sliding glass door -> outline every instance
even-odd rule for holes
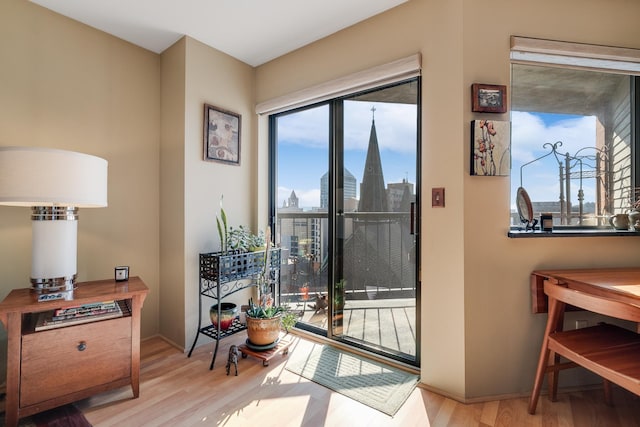
[[[272,168],[276,239],[287,255],[281,282],[280,299],[300,314],[298,326],[340,341],[413,364],[418,360],[419,291],[417,278],[418,242],[418,193],[419,78],[334,100],[308,108],[272,116],[271,122],[273,159]]]

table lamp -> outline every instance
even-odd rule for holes
[[[95,156],[69,151],[36,147],[0,147],[0,205],[17,206],[30,206],[32,210],[32,250],[31,283],[39,301],[58,299],[72,300],[75,287],[77,268],[77,224],[79,207],[107,207],[107,161]]]

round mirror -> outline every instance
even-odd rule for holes
[[[523,187],[519,187],[517,191],[516,206],[522,223],[533,223],[533,211],[532,204],[527,192]]]

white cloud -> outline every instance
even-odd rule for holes
[[[326,148],[328,145],[328,106],[325,105],[278,117],[278,140],[288,143],[301,145],[309,147],[321,147]]]
[[[366,150],[368,146],[373,113],[371,109],[375,107],[375,120],[376,132],[380,150],[386,150],[404,153],[416,153],[416,105],[368,102],[358,102],[345,102],[345,149]]]
[[[562,154],[566,153],[575,154],[581,147],[595,147],[596,119],[592,116],[587,116],[570,119],[562,120],[546,124],[540,116],[526,112],[513,111],[511,116],[512,124],[512,156],[514,163],[518,161],[524,163],[528,162],[549,151],[542,146],[547,143],[551,145],[561,140],[562,144],[558,151]]]
[[[596,118],[592,116],[584,116],[561,120],[550,119],[545,123],[543,116],[526,112],[513,111],[512,116],[512,158],[513,162],[512,179],[512,200],[516,189],[520,184],[520,174],[522,170],[522,182],[532,201],[558,201],[560,193],[560,172],[557,159],[550,157],[529,164],[521,168],[522,165],[537,159],[550,152],[550,147],[544,149],[543,144],[553,144],[559,141],[563,142],[558,148],[559,159],[564,166],[564,153],[574,155],[583,147],[596,147]],[[595,201],[595,190],[593,179],[583,179],[584,201]],[[571,199],[573,203],[577,203],[579,181],[571,180]],[[585,155],[593,155],[593,150],[580,152]]]
[[[386,150],[404,153],[414,153],[416,149],[416,105],[351,101],[345,101],[345,150],[367,150],[371,127],[372,113],[371,108],[375,106],[376,129],[380,150]],[[326,148],[328,144],[328,137],[329,119],[327,106],[322,106],[278,117],[278,140],[285,143],[303,145],[309,147],[321,147]]]

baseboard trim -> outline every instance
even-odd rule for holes
[[[526,398],[530,398],[532,392],[523,392],[491,395],[468,398],[454,394],[419,381],[418,387],[464,404],[484,403],[486,402],[504,400]],[[602,383],[590,385],[580,386],[562,387],[558,389],[558,394],[579,392],[592,390],[602,388]],[[541,392],[541,396],[548,394],[546,389]],[[612,386],[616,386],[613,383]]]

